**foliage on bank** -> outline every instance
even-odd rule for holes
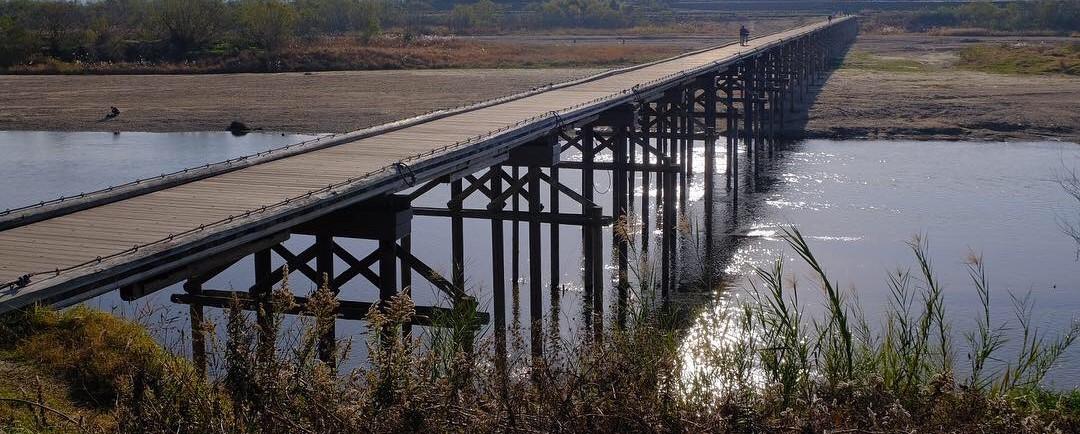
[[[961,36],[966,35],[985,35],[989,33],[1053,33],[1066,35],[1080,31],[1080,0],[1036,0],[1029,1],[995,2],[975,1],[952,5],[946,5],[931,9],[908,11],[869,12],[862,24],[865,29],[878,32],[890,32],[897,31],[920,32],[934,31]]]
[[[114,0],[95,2],[78,2],[62,0],[0,0],[0,69],[15,66],[26,68],[49,63],[76,64],[130,64],[151,63],[222,62],[253,57],[262,61],[262,70],[275,70],[275,60],[286,48],[311,46],[308,42],[322,38],[348,36],[352,44],[364,47],[388,28],[407,42],[422,35],[454,33],[495,32],[506,29],[566,27],[587,27],[610,28],[634,25],[653,19],[652,11],[667,10],[665,5],[650,1],[627,2],[623,0],[544,0],[513,10],[489,0],[456,3],[452,9],[440,10],[421,0],[394,1],[384,0]]]
[[[798,230],[785,234],[791,248],[812,271],[826,304],[822,315],[810,316],[784,271],[784,259],[757,273],[753,298],[727,317],[709,318],[727,325],[709,328],[707,339],[686,339],[670,310],[654,299],[652,259],[635,255],[630,262],[636,286],[630,290],[639,302],[622,325],[611,316],[605,332],[559,336],[558,326],[545,331],[544,356],[533,359],[516,314],[506,353],[498,352],[490,335],[471,345],[469,315],[435,319],[440,326],[419,339],[401,333],[415,313],[410,299],[402,294],[367,315],[367,360],[354,372],[340,372],[317,359],[318,342],[330,323],[337,302],[326,288],[313,292],[306,307],[314,315],[285,330],[280,312],[292,307],[287,280],[266,302],[266,314],[256,321],[236,307],[228,315],[220,358],[206,379],[154,348],[137,327],[82,308],[60,314],[37,310],[29,315],[48,319],[10,328],[4,346],[74,383],[85,381],[101,385],[99,392],[115,397],[110,410],[120,432],[143,433],[455,432],[825,432],[829,430],[871,432],[1077,432],[1080,428],[1080,393],[1042,390],[1042,379],[1062,358],[1080,332],[1077,324],[1056,335],[1033,326],[1030,299],[1014,296],[1015,318],[1008,320],[991,315],[991,281],[979,257],[968,261],[972,285],[984,306],[973,331],[955,334],[923,240],[912,241],[914,268],[889,274],[886,285],[892,298],[879,324],[871,324],[850,294],[837,288]],[[38,346],[48,342],[73,353],[70,361]],[[61,432],[93,427],[57,424],[52,425]],[[352,342],[339,342],[338,365]],[[1007,360],[1001,353],[1006,344],[1019,349]],[[118,348],[122,354],[146,355],[115,360]],[[72,349],[72,339],[92,343]],[[93,323],[106,323],[120,338]],[[110,380],[96,382],[87,375],[100,375]],[[965,337],[962,346],[953,341],[953,335]]]

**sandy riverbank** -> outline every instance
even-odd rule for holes
[[[29,76],[0,76],[0,130],[127,131],[149,131],[154,132],[224,130],[234,119],[270,131],[317,133],[350,131],[428,112],[529,90],[536,87],[583,77],[601,71],[597,69],[506,69],[502,70],[413,70],[262,74],[193,75]],[[122,114],[113,120],[101,121],[111,105],[119,108]]]
[[[967,70],[958,65],[958,51],[967,45],[988,43],[1033,44],[1060,43],[1064,38],[940,37],[916,35],[863,35],[853,47],[843,67],[835,71],[822,88],[809,112],[804,134],[808,137],[973,140],[1028,140],[1051,139],[1080,142],[1080,77],[1060,74],[1036,75],[1015,75],[990,73]]]
[[[0,130],[137,131],[177,131],[222,130],[234,119],[271,131],[306,132],[343,132],[431,111],[523,91],[538,86],[586,76],[600,69],[547,69],[370,71],[268,74],[91,76],[0,76]],[[957,50],[968,44],[1006,41],[1000,38],[936,37],[915,35],[863,36],[853,47],[846,65],[833,73],[806,114],[804,133],[806,137],[977,140],[1035,140],[1048,138],[1080,142],[1080,77],[1061,75],[1005,75],[965,70],[956,66]],[[111,105],[123,112],[116,120],[100,121]],[[1055,42],[1044,38],[1031,38],[1022,43]]]

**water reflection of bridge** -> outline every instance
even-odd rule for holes
[[[839,18],[753,39],[748,46],[730,44],[509,97],[279,149],[0,214],[0,312],[38,303],[72,304],[118,288],[125,298],[136,298],[182,281],[185,293],[174,295],[173,301],[190,305],[193,323],[200,323],[204,306],[225,307],[235,302],[253,309],[268,302],[272,288],[290,271],[337,289],[360,277],[378,288],[379,301],[341,300],[338,317],[358,320],[373,306],[412,286],[414,277],[428,281],[457,306],[474,303],[465,290],[465,218],[491,221],[492,311],[477,318],[492,322],[500,343],[504,341],[507,284],[527,275],[532,336],[539,336],[543,320],[542,273],[560,277],[560,230],[581,232],[582,275],[587,323],[599,330],[603,327],[606,288],[612,288],[617,321],[624,317],[630,285],[630,244],[661,258],[655,284],[664,297],[677,288],[678,218],[687,205],[687,185],[694,176],[694,143],[703,143],[706,223],[710,225],[715,174],[725,174],[724,187],[738,192],[740,172],[754,171],[760,158],[771,155],[778,130],[805,99],[809,85],[829,69],[829,59],[849,44],[857,29],[853,18]],[[411,224],[414,215],[449,218],[452,272],[445,278],[412,249]],[[254,261],[254,281],[244,292],[204,288],[212,277],[251,255]],[[588,187],[600,171],[612,175],[611,203],[601,203],[592,188],[575,189],[559,178],[570,170]],[[633,238],[614,236],[606,256],[603,227],[626,223],[639,228]],[[751,166],[740,170],[737,158],[727,158],[724,170],[714,167],[721,136],[728,156],[743,149]],[[414,207],[413,202],[441,191],[450,185],[446,207]],[[423,326],[450,308],[422,305],[414,322]],[[376,242],[371,252],[350,251],[338,241],[349,238]],[[315,241],[298,252],[283,244],[293,235],[310,235]],[[291,313],[303,314],[306,300],[300,297]],[[546,228],[549,258],[543,258],[542,231]],[[543,351],[543,339],[532,338],[533,353]],[[527,255],[527,270],[519,270],[519,253]],[[520,252],[523,225],[528,252]],[[714,245],[706,229],[706,246]],[[616,263],[610,273],[606,257]]]

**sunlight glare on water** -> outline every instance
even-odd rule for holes
[[[758,181],[741,180],[746,189],[739,197],[739,209],[730,210],[730,195],[719,189],[716,236],[721,247],[718,266],[728,282],[721,298],[698,311],[699,318],[688,332],[686,365],[688,378],[701,373],[693,370],[704,363],[693,361],[703,345],[730,344],[731,316],[739,313],[736,294],[747,294],[755,268],[769,265],[781,255],[785,257],[785,281],[799,283],[801,301],[808,317],[821,316],[824,301],[816,278],[781,238],[782,228],[797,225],[834,282],[858,301],[872,327],[879,327],[889,299],[886,273],[915,265],[908,242],[920,234],[928,240],[934,273],[944,287],[947,314],[954,331],[955,361],[962,369],[966,355],[962,333],[975,328],[973,318],[981,308],[965,263],[972,253],[984,257],[992,286],[992,322],[1014,328],[1016,323],[1009,294],[1032,294],[1035,321],[1044,335],[1056,336],[1078,317],[1080,310],[1080,264],[1077,260],[1077,244],[1062,231],[1063,222],[1080,221],[1080,203],[1067,195],[1057,180],[1063,170],[1080,168],[1080,146],[1069,143],[1004,143],[811,140],[794,146],[765,166]],[[1073,346],[1047,380],[1054,387],[1071,388],[1080,386],[1080,347]],[[1018,336],[1003,349],[1002,358],[1012,358]]]

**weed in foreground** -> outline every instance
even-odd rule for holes
[[[1041,380],[1062,358],[1080,330],[1076,325],[1054,337],[1032,326],[1030,297],[1014,297],[1015,317],[1006,323],[990,315],[991,285],[982,260],[971,258],[968,269],[984,308],[975,330],[965,334],[968,374],[957,375],[951,329],[924,239],[911,242],[917,270],[897,270],[887,281],[892,299],[879,327],[871,326],[852,295],[839,290],[797,229],[786,230],[788,244],[815,273],[827,307],[820,316],[807,315],[795,283],[786,280],[782,259],[756,273],[752,297],[728,312],[728,332],[735,336],[694,361],[701,368],[686,376],[683,337],[666,308],[650,303],[636,303],[623,325],[611,325],[599,336],[584,332],[580,339],[548,338],[544,355],[533,359],[517,328],[512,328],[506,354],[487,336],[474,343],[453,333],[422,340],[404,332],[415,312],[411,301],[405,293],[368,312],[368,359],[359,369],[343,374],[316,358],[318,342],[334,312],[335,300],[324,286],[309,297],[309,317],[299,325],[299,337],[283,348],[281,312],[292,307],[287,280],[253,318],[236,307],[229,312],[221,374],[203,378],[187,365],[131,359],[130,372],[108,374],[117,381],[107,388],[116,399],[108,409],[121,432],[276,433],[283,432],[764,432],[823,432],[831,430],[861,430],[865,432],[1074,432],[1080,429],[1080,394],[1040,389]],[[471,330],[471,314],[439,319],[448,330]],[[12,336],[15,347],[33,340],[33,329]],[[1010,342],[1022,349],[1007,361],[1001,351]],[[636,291],[643,299],[655,289],[647,278]],[[22,353],[31,360],[48,354]]]

